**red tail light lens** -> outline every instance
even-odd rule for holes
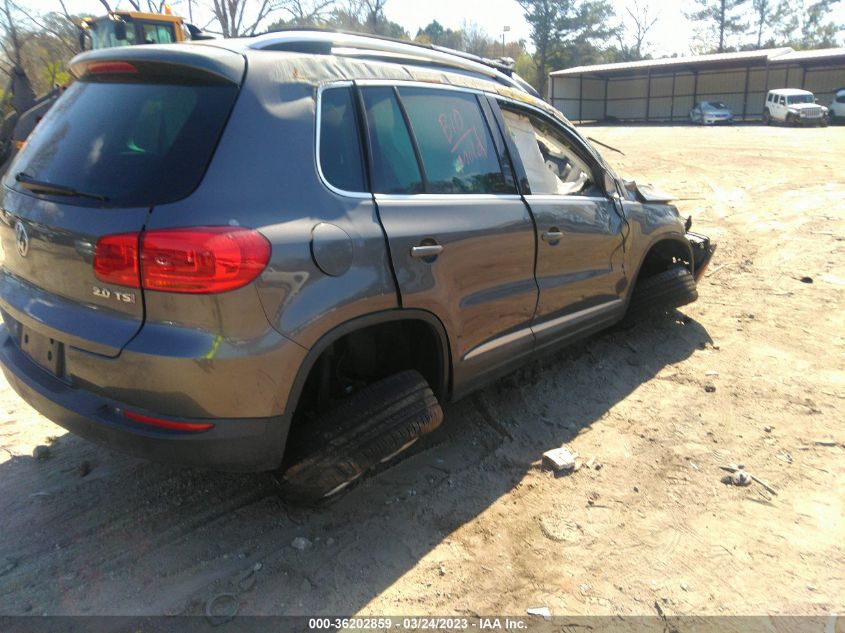
[[[98,242],[94,262],[95,273],[100,281],[139,288],[138,267],[140,259],[140,286],[146,289],[168,292],[202,294],[224,292],[242,287],[260,275],[269,261],[271,250],[269,242],[257,231],[242,228],[222,227],[192,227],[150,231],[141,234],[141,250],[130,266],[128,250],[119,248],[129,243],[128,234],[102,237]]]
[[[140,286],[138,247],[139,233],[127,233],[101,237],[97,242],[93,264],[96,277],[100,280],[108,283],[136,288]]]

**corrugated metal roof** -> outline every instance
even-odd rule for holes
[[[773,63],[798,63],[804,61],[810,61],[831,58],[845,58],[845,48],[829,48],[825,49],[798,51],[791,51],[787,53],[770,60]]]
[[[674,67],[703,67],[723,64],[728,66],[736,63],[739,67],[743,62],[766,61],[772,64],[780,64],[795,63],[833,58],[845,57],[845,48],[836,48],[802,51],[796,51],[788,47],[771,49],[682,57],[662,58],[658,59],[575,67],[551,72],[550,76],[554,77],[593,74],[613,74],[639,70],[644,71],[670,69]]]

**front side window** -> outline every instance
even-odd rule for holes
[[[428,186],[427,192],[445,194],[480,193],[485,194],[514,193],[513,189],[505,180],[497,151],[477,99],[473,94],[425,88],[400,88],[399,92],[419,148]]]
[[[414,194],[423,192],[423,182],[413,145],[393,88],[387,87],[370,87],[362,90],[372,155],[372,184],[374,193],[397,194]]]
[[[549,194],[595,196],[602,195],[601,191],[593,180],[592,171],[584,158],[574,149],[571,141],[561,132],[541,118],[502,108],[502,113],[510,136],[516,146],[528,179],[532,194]]]
[[[321,96],[320,109],[320,140],[319,153],[321,170],[328,183],[342,190],[354,192],[365,192],[363,162],[351,87],[339,87],[324,90]]]
[[[842,94],[837,95],[836,99],[836,103],[845,103],[845,93],[840,93]]]

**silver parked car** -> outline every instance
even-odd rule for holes
[[[728,106],[722,102],[716,101],[701,101],[690,112],[689,116],[692,123],[708,125],[724,123],[726,124],[733,123],[734,119],[734,115]]]

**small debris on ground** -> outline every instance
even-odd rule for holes
[[[715,370],[709,370],[705,372],[705,376],[712,377],[719,376],[719,372]]]
[[[776,427],[770,426],[765,426],[763,430],[767,433],[771,433],[774,429]]]
[[[742,472],[752,480],[758,483],[770,493],[776,496],[778,495],[777,491],[771,486],[752,474],[743,471],[745,467],[743,464],[732,464],[728,466],[720,466],[719,468],[732,474],[732,475],[738,472]],[[747,486],[749,483],[735,483],[732,478],[727,477],[723,477],[721,481],[724,483],[731,485],[738,485]]]
[[[843,443],[833,440],[814,440],[814,444],[819,446],[830,447],[834,447],[844,445]]]
[[[302,536],[298,536],[292,541],[291,546],[295,549],[300,551],[304,551],[312,547],[312,542],[308,539]]]
[[[544,466],[556,472],[573,470],[575,466],[575,458],[568,448],[561,447],[547,451],[542,454]]]
[[[80,477],[85,477],[91,472],[92,468],[90,462],[84,461],[79,464],[77,471]]]
[[[549,621],[551,620],[551,613],[548,607],[536,607],[534,608],[528,608],[526,612],[530,615],[540,616],[544,618],[544,620]]]
[[[704,386],[704,388],[705,392],[710,393],[712,393],[716,391],[716,389],[715,385],[709,384],[708,384]]]
[[[33,450],[32,454],[35,459],[40,461],[48,459],[52,456],[51,451],[49,447],[45,445],[37,445]]]
[[[751,476],[743,470],[738,470],[730,474],[724,476],[721,480],[722,483],[729,485],[742,486],[742,487],[750,485],[752,481]]]

